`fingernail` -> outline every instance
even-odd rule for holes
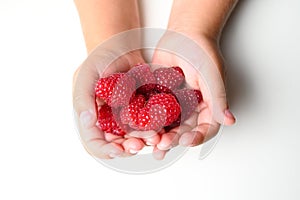
[[[171,148],[172,147],[164,144],[158,144],[157,147],[158,149],[163,150],[167,150]]]
[[[118,155],[114,153],[112,153],[108,155],[112,158],[114,158],[118,156]]]
[[[160,150],[164,150],[164,148],[160,145],[162,144],[157,144],[156,147]]]
[[[146,144],[150,146],[154,145],[152,142],[148,141],[146,141]]]
[[[189,145],[190,147],[193,141],[193,137],[186,137],[182,136],[182,138],[180,138],[179,143],[180,145],[188,147]]]
[[[180,139],[179,144],[183,146],[188,146],[189,145],[189,141],[185,140],[181,140]]]
[[[227,116],[229,118],[235,119],[234,115],[231,113],[229,109],[226,109],[225,112],[225,116]]]
[[[80,119],[81,123],[85,128],[89,128],[91,125],[91,124],[93,117],[91,112],[89,111],[83,111],[80,115]]]
[[[129,152],[132,154],[136,154],[138,151],[131,149],[129,149]]]

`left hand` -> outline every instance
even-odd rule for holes
[[[142,57],[141,52],[137,51],[128,53],[114,60],[114,57],[118,56],[118,52],[111,49],[105,49],[97,47],[77,70],[74,75],[73,88],[73,103],[78,130],[82,140],[83,145],[89,154],[97,158],[104,159],[109,159],[121,156],[121,157],[134,155],[144,147],[144,140],[132,137],[126,137],[116,136],[112,134],[103,132],[96,124],[97,120],[97,111],[95,99],[95,84],[99,78],[115,72],[124,71],[128,71],[131,66],[144,61]],[[110,59],[115,61],[109,64]],[[105,68],[108,64],[110,65],[106,68]]]
[[[171,148],[179,144],[183,146],[195,146],[201,144],[215,136],[218,132],[221,125],[231,125],[235,123],[235,118],[229,110],[226,97],[226,93],[224,85],[224,75],[223,60],[216,40],[210,38],[203,35],[193,34],[184,34],[199,45],[205,52],[213,64],[204,74],[200,74],[193,66],[177,55],[164,51],[158,49],[164,46],[164,44],[170,44],[178,45],[178,48],[184,48],[184,44],[178,44],[176,38],[176,34],[165,34],[160,41],[158,47],[153,56],[153,63],[154,63],[166,66],[180,66],[183,70],[185,74],[187,84],[196,89],[201,89],[203,100],[198,107],[192,116],[178,127],[171,130],[167,133],[161,135],[160,142],[155,147],[153,153],[157,159],[163,159],[167,151]],[[211,83],[207,85],[207,80]],[[193,55],[196,57],[201,55]]]

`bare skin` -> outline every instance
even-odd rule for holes
[[[195,146],[203,143],[216,135],[221,125],[231,125],[235,123],[235,118],[229,109],[226,98],[226,92],[224,86],[223,58],[220,51],[219,42],[223,28],[231,12],[238,1],[236,0],[201,0],[197,1],[191,0],[174,0],[167,29],[181,33],[195,41],[206,53],[213,62],[216,69],[210,71],[207,78],[213,79],[214,84],[212,88],[205,89],[205,82],[198,73],[194,73],[191,66],[176,55],[164,52],[158,50],[154,55],[153,62],[170,66],[178,65],[182,67],[186,75],[186,79],[190,80],[189,84],[196,89],[201,89],[204,100],[199,107],[202,108],[194,113],[194,118],[183,123],[181,130],[175,129],[163,135],[160,141],[156,146],[157,148],[154,152],[154,156],[161,160],[164,157],[166,152],[171,148],[179,144],[185,146]],[[166,35],[162,38],[160,43],[167,42],[172,42],[177,41],[172,36]],[[213,105],[217,111],[212,111]],[[209,92],[212,92],[211,97]]]
[[[134,155],[144,147],[144,140],[135,138],[122,138],[108,133],[104,133],[96,127],[97,116],[95,106],[94,85],[96,80],[103,75],[105,65],[101,66],[94,64],[99,61],[94,60],[80,66],[74,74],[73,97],[74,108],[78,121],[79,132],[84,146],[89,153],[94,156],[101,159],[108,159],[120,156],[127,156]],[[128,30],[140,27],[139,14],[136,0],[75,0],[80,18],[86,44],[87,52],[90,53],[97,46],[115,34]],[[135,64],[144,62],[140,51],[136,51],[127,54],[118,59],[113,63],[109,67],[112,73],[118,70],[129,70],[129,67]],[[124,43],[118,45],[131,45],[126,41],[121,41]],[[105,59],[107,58],[99,54],[99,59]],[[108,51],[108,55],[115,53]],[[125,69],[119,69],[121,65]]]
[[[179,132],[178,128],[162,135],[162,137],[154,133],[153,137],[143,138],[122,138],[101,132],[96,126],[96,113],[94,103],[94,81],[101,76],[102,69],[97,69],[92,65],[79,67],[74,76],[73,99],[75,111],[78,117],[79,129],[80,134],[83,139],[83,144],[89,153],[94,156],[103,159],[107,159],[119,156],[128,156],[133,155],[143,148],[146,143],[154,146],[153,156],[158,159],[163,159],[167,151],[178,144],[186,146],[195,146],[204,142],[215,135],[218,131],[221,124],[227,125],[231,125],[235,123],[235,118],[228,108],[225,89],[221,87],[223,84],[223,59],[219,50],[219,41],[223,26],[238,0],[174,0],[168,26],[168,29],[181,33],[192,39],[204,49],[215,65],[218,73],[212,70],[211,75],[218,90],[215,90],[211,97],[202,90],[204,101],[199,107],[192,117],[183,124]],[[137,0],[75,0],[80,18],[88,53],[92,52],[95,47],[115,34],[128,30],[140,27],[139,10],[138,12]],[[189,84],[196,88],[203,88],[201,77],[198,76],[193,73],[189,73],[191,69],[184,61],[173,55],[164,52],[156,51],[153,58],[153,62],[168,65],[178,65],[182,67],[186,75],[191,80],[196,80]],[[127,68],[139,62],[145,62],[140,51],[136,51],[120,57],[111,67],[117,69],[116,65],[121,63]],[[163,42],[173,42],[175,39],[166,35],[160,40]],[[217,107],[217,114],[212,113],[211,109],[212,105]],[[212,98],[218,99],[214,102]],[[125,40],[123,45],[127,45]]]

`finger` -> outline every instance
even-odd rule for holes
[[[236,121],[236,119],[233,113],[227,108],[224,112],[225,116],[224,126],[225,125],[233,125]]]
[[[161,150],[159,149],[155,146],[153,149],[153,154],[152,152],[153,157],[157,160],[161,160],[164,159],[164,158],[166,154],[169,150]]]
[[[123,147],[120,145],[112,143],[112,144],[108,143],[105,139],[103,132],[97,127],[93,127],[87,129],[81,126],[79,126],[79,132],[81,139],[81,141],[87,152],[93,156],[98,158],[101,159],[108,159],[121,155],[123,152]]]
[[[100,141],[94,140],[95,141],[91,141],[89,144],[88,143],[90,152],[92,152],[92,155],[98,158],[103,159],[109,159],[113,158],[118,157],[123,154],[123,149],[121,145],[114,143],[107,143],[103,144],[102,141]]]
[[[154,136],[147,138],[144,139],[144,141],[147,145],[152,146],[157,145],[160,141],[160,135],[159,134],[155,134]]]
[[[157,148],[160,150],[168,150],[172,148],[172,147],[177,145],[179,140],[180,135],[175,132],[169,132],[167,133],[166,133],[161,136],[161,140],[160,141],[157,145]]]
[[[123,142],[127,139],[123,138],[121,138],[111,141],[117,144],[123,144]]]
[[[126,140],[125,140],[122,145],[123,145],[124,151],[128,153],[135,154],[141,150],[145,145],[141,139],[135,138],[130,138]]]
[[[118,136],[111,133],[104,133],[105,140],[108,142],[110,142],[114,141],[118,139],[121,139],[122,137],[123,136]]]
[[[195,112],[191,118],[179,126],[174,128],[167,133],[162,134],[159,143],[157,144],[157,148],[161,150],[167,150],[172,148],[173,147],[178,145],[180,136],[181,135],[186,132],[191,131],[195,126],[197,122],[198,113]]]
[[[204,137],[202,133],[200,132],[193,131],[191,132],[187,132],[185,133],[180,137],[179,144],[183,146],[195,146],[200,144],[203,143],[203,139]]]
[[[226,95],[225,86],[221,75],[217,68],[218,67],[210,67],[204,69],[206,70],[202,70],[202,77],[211,77],[208,79],[200,79],[199,82],[203,97],[204,102],[208,105],[213,115],[213,118],[220,124],[227,125],[231,125],[235,123],[235,118],[234,116],[228,108],[227,98]]]
[[[179,140],[179,144],[183,146],[196,146],[201,144],[209,140],[215,136],[218,133],[219,129],[220,126],[217,124],[214,125],[210,124],[204,123],[199,125],[191,131],[187,132],[183,134],[182,135]]]
[[[95,125],[96,123],[97,117],[95,105],[94,84],[98,77],[97,73],[91,69],[87,69],[85,66],[81,66],[75,73],[74,75],[73,90],[73,105],[75,113],[75,117],[79,118],[79,122],[84,128],[89,128]]]
[[[158,133],[155,131],[151,130],[149,131],[133,131],[127,134],[129,136],[138,138],[142,138],[146,139],[147,138],[153,137]]]

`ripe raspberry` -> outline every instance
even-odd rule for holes
[[[144,96],[139,94],[133,97],[129,105],[122,108],[120,114],[120,118],[122,123],[124,124],[128,124],[132,127],[136,127],[135,126],[137,123],[137,119],[139,111],[145,106],[145,103],[146,101]]]
[[[120,78],[123,74],[121,73],[116,73],[104,78],[100,78],[97,83],[95,88],[95,92],[96,96],[104,100],[108,103],[111,98],[112,92],[116,84]]]
[[[126,74],[124,73],[116,73],[104,78],[100,78],[97,83],[95,89],[96,96],[103,99],[109,106],[113,107],[117,107],[127,105],[129,101],[131,96],[135,89],[135,80]]]
[[[121,136],[125,135],[127,130],[129,130],[127,126],[123,124],[121,124],[117,114],[114,115],[111,106],[110,108],[107,104],[103,104],[99,110],[98,115],[98,125],[100,128],[102,130],[106,132]],[[117,117],[117,119],[113,118],[116,117]]]
[[[195,93],[198,103],[200,103],[203,99],[203,98],[202,94],[200,90],[193,90]]]
[[[178,66],[172,66],[174,67],[170,67],[172,68],[178,72],[184,77],[185,77],[185,75],[182,69]]]
[[[175,95],[181,107],[181,121],[183,121],[189,118],[199,103],[201,102],[202,98],[201,92],[199,90],[195,90],[184,88],[186,89],[182,89],[175,91],[174,90],[174,95]]]
[[[172,67],[170,68],[161,68],[157,69],[153,72],[156,79],[156,84],[157,82],[156,89],[159,92],[165,93],[169,93],[173,91],[171,90],[177,89],[184,81],[185,77],[181,68],[177,67]]]
[[[166,132],[167,132],[176,127],[180,126],[181,122],[185,121],[186,120],[190,117],[197,106],[202,100],[202,95],[200,91],[199,90],[195,90],[184,88],[186,89],[182,89],[174,91],[174,95],[176,96],[177,100],[181,107],[181,112],[178,118],[170,125],[166,127],[165,128]]]
[[[134,127],[135,129],[147,131],[148,130],[153,130],[160,131],[160,130],[164,125],[166,122],[167,115],[165,109],[160,105],[153,105],[150,109],[148,108],[144,108],[140,110],[138,117],[138,125],[137,123]]]
[[[176,100],[174,96],[170,94],[160,93],[161,94],[156,94],[150,97],[145,107],[140,110],[137,121],[138,123],[138,129],[141,130],[158,130],[162,128],[163,126],[167,126],[177,119],[180,113],[180,107]]]
[[[159,68],[152,73],[149,65],[145,64],[139,64],[126,73],[116,73],[104,78],[99,79],[95,88],[96,97],[102,99],[107,103],[99,108],[98,119],[98,126],[104,131],[118,135],[125,135],[132,128],[138,130],[154,130],[158,131],[162,128],[169,129],[174,127],[180,125],[180,122],[189,118],[202,98],[200,90],[179,89],[184,81],[185,76],[181,68],[177,66],[169,68]]]
[[[139,64],[135,66],[131,69],[131,70],[127,72],[129,76],[133,77],[136,81],[138,90],[137,91],[138,93],[143,94],[147,93],[147,92],[151,91],[155,88],[156,80],[153,74],[149,65],[147,64]]]

